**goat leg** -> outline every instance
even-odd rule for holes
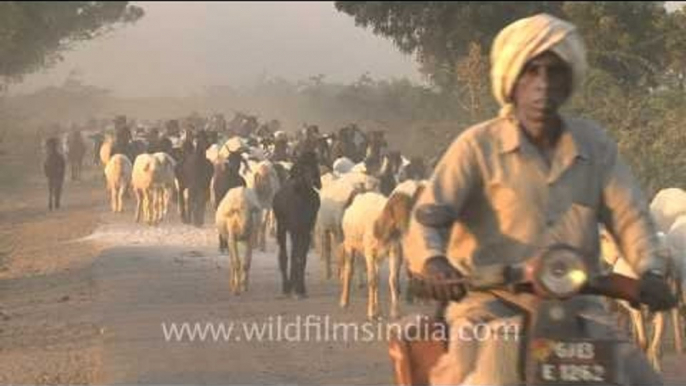
[[[282,291],[284,295],[290,294],[291,288],[288,275],[288,257],[286,241],[287,241],[287,234],[285,230],[277,222],[277,239],[279,246],[279,252],[278,256],[279,262],[279,267],[281,272],[282,278]]]

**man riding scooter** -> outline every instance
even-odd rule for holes
[[[437,165],[424,192],[418,200],[404,245],[411,272],[439,282],[477,275],[483,267],[497,263],[514,264],[525,260],[548,242],[551,232],[585,255],[596,257],[589,270],[600,270],[598,224],[602,223],[611,231],[627,261],[639,276],[639,299],[653,310],[671,309],[675,301],[664,279],[665,261],[658,253],[656,230],[648,210],[646,201],[628,167],[618,152],[617,144],[594,122],[562,116],[558,110],[581,85],[586,69],[585,47],[574,25],[546,14],[540,14],[514,22],[503,29],[495,39],[491,54],[491,72],[493,91],[502,108],[498,117],[469,128],[459,135]],[[430,383],[436,385],[510,385],[523,383],[517,365],[520,345],[515,340],[493,339],[483,341],[451,339],[447,351],[430,371]],[[468,292],[463,284],[447,285],[432,289],[435,298],[449,302],[444,315],[452,331],[522,322],[522,317],[499,298],[488,292]],[[638,349],[629,342],[621,342],[618,352],[623,365],[623,384],[660,384],[661,380]],[[607,321],[608,314],[597,297],[579,297],[583,303],[583,314],[604,321],[608,331],[614,331]],[[531,294],[512,294],[510,301],[523,306],[535,300]]]

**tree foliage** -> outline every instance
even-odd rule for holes
[[[607,72],[627,86],[645,85],[653,87],[667,70],[683,72],[686,40],[686,18],[682,10],[668,14],[662,2],[567,2],[335,2],[336,9],[354,17],[356,25],[371,28],[374,33],[391,39],[402,52],[416,54],[425,74],[434,84],[448,90],[460,86],[457,65],[462,58],[470,55],[470,49],[474,44],[482,49],[482,55],[486,54],[496,34],[506,25],[520,18],[543,12],[563,18],[577,25],[587,45],[590,64]]]
[[[126,2],[46,2],[0,2],[0,80],[16,80],[27,74],[51,65],[62,59],[61,53],[72,47],[74,43],[93,39],[106,33],[120,25],[136,22],[145,14],[140,7],[130,5]]]

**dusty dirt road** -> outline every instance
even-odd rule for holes
[[[359,332],[358,339],[325,329],[335,323],[364,323],[366,296],[360,290],[354,292],[350,309],[342,310],[337,306],[338,286],[322,280],[319,262],[312,254],[308,263],[309,298],[298,301],[279,296],[280,284],[273,242],[268,252],[254,254],[249,293],[239,296],[231,295],[228,288],[227,260],[216,253],[215,236],[210,226],[200,229],[179,225],[176,216],[158,228],[133,225],[131,201],[127,202],[128,213],[119,216],[108,213],[98,171],[91,171],[84,182],[67,183],[64,210],[53,213],[46,213],[41,179],[29,179],[21,189],[9,190],[0,201],[0,256],[3,268],[0,272],[0,384],[392,384],[391,370],[382,331],[373,330],[373,337]],[[206,337],[205,341],[176,340],[174,335],[165,336],[173,322],[178,328],[184,323],[232,327],[229,339]],[[686,356],[668,355],[664,358],[665,376],[670,384],[686,384]],[[298,316],[324,322],[320,328],[300,329],[300,342],[294,326]],[[253,326],[267,335],[260,341],[255,334],[250,342],[243,326]],[[381,297],[382,308],[387,311],[387,285],[383,283]]]
[[[179,224],[177,217],[157,228],[133,224],[130,200],[125,215],[114,215],[108,212],[98,172],[93,170],[83,182],[67,183],[63,210],[49,214],[45,209],[41,178],[29,179],[26,189],[4,195],[0,212],[3,260],[0,284],[0,383],[43,384],[197,384],[388,384],[393,380],[382,331],[362,337],[367,294],[355,292],[349,309],[341,310],[337,303],[338,290],[332,281],[323,281],[318,261],[311,256],[308,268],[309,298],[300,301],[281,297],[274,243],[270,243],[268,253],[254,253],[249,293],[239,296],[231,296],[228,285],[228,260],[216,252],[215,232],[208,223],[202,230]],[[164,325],[185,323],[235,325],[231,339],[199,341],[165,339]],[[298,316],[321,321],[319,334],[312,328],[308,334],[302,326],[299,338],[294,331]],[[330,327],[337,323],[359,322],[356,341],[353,331],[324,332],[327,319]],[[253,337],[243,328],[272,329],[272,339]],[[382,292],[382,307],[387,308],[386,294]]]

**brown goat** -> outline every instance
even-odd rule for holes
[[[398,268],[402,265],[403,255],[401,240],[408,228],[413,209],[418,199],[424,190],[425,186],[420,183],[411,197],[402,192],[394,192],[389,199],[380,216],[374,224],[374,236],[382,243],[389,246],[390,250],[397,254],[400,261]],[[414,299],[412,288],[408,286],[405,294],[405,298],[408,303],[412,303]],[[406,277],[411,277],[406,265]]]
[[[374,223],[374,236],[385,244],[392,242],[398,242],[407,229],[409,225],[410,218],[414,205],[424,189],[424,185],[419,185],[414,193],[411,197],[404,193],[400,192],[393,193],[386,204],[379,219]]]

